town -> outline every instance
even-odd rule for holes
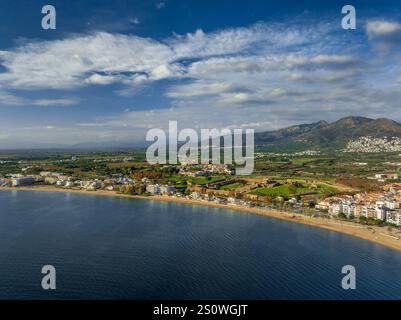
[[[377,226],[397,227],[401,226],[401,182],[397,170],[401,164],[395,161],[401,157],[397,154],[388,157],[388,161],[375,162],[379,167],[371,166],[372,157],[358,159],[354,157],[334,160],[330,156],[313,151],[278,154],[267,152],[259,152],[255,154],[257,172],[250,176],[236,176],[234,165],[210,164],[150,165],[145,162],[142,154],[90,155],[78,155],[66,156],[56,159],[31,159],[11,157],[0,158],[0,187],[13,189],[42,186],[70,190],[101,191],[119,194],[147,197],[155,196],[176,199],[184,199],[242,208],[257,208],[330,219],[336,219]],[[332,166],[331,177],[315,168],[326,170],[328,162]]]

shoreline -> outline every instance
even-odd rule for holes
[[[29,186],[25,187],[12,188],[8,187],[0,187],[0,190],[14,191],[32,191],[49,192],[72,193],[90,195],[115,197],[135,199],[140,199],[169,202],[194,205],[200,205],[225,209],[254,214],[278,219],[291,222],[298,223],[345,234],[375,243],[401,252],[401,241],[400,237],[387,232],[386,227],[366,226],[351,222],[329,219],[312,217],[294,213],[287,213],[272,209],[248,208],[225,204],[221,204],[199,200],[185,199],[168,196],[143,196],[137,195],[119,194],[114,191],[98,190],[92,191],[77,189],[64,189],[51,186]]]

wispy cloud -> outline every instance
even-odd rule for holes
[[[366,25],[366,31],[368,35],[370,40],[375,44],[382,48],[387,49],[395,47],[398,49],[401,47],[401,24],[397,22],[393,21],[379,20],[369,20]]]
[[[78,103],[78,99],[41,99],[33,101],[33,105],[46,107],[53,106],[68,106],[73,105]]]
[[[164,2],[160,2],[156,4],[156,8],[159,10],[166,7],[166,3]]]

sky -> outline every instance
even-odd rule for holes
[[[0,5],[0,149],[70,146],[85,143],[144,142],[147,130],[154,128],[167,128],[169,119],[178,121],[178,128],[251,128],[257,131],[273,130],[291,125],[322,120],[331,121],[351,115],[375,118],[388,117],[401,122],[401,3],[397,1],[301,1],[267,1],[149,0],[145,1],[125,0],[51,0],[47,1],[25,0],[1,0]],[[341,27],[342,7],[351,3],[356,9],[356,30],[345,30]],[[56,8],[56,30],[43,30],[41,8],[48,3]]]

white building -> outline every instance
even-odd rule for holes
[[[202,200],[202,194],[198,192],[192,192],[191,194],[191,198],[195,200]]]
[[[152,185],[150,184],[146,186],[146,191],[152,194],[159,194],[161,193],[160,186],[158,184]]]
[[[386,221],[389,223],[396,224],[394,225],[400,226],[401,224],[401,211],[399,210],[391,210],[387,212],[387,214]]]
[[[377,217],[376,207],[370,204],[366,204],[366,205],[361,206],[361,216],[363,216],[367,218],[373,218]]]
[[[347,217],[348,218],[353,218],[355,215],[356,207],[352,204],[347,203],[342,205],[342,211]]]
[[[352,218],[355,216],[356,212],[356,207],[353,201],[347,200],[343,200],[329,204],[328,212],[332,215],[337,215],[341,213],[342,213],[348,218]]]
[[[376,217],[377,219],[385,221],[387,217],[387,213],[388,211],[386,207],[376,207]]]
[[[65,186],[65,187],[70,188],[74,186],[74,182],[72,181],[66,181]]]
[[[227,201],[229,204],[240,205],[244,202],[242,201],[241,200],[234,197],[229,197],[228,196]]]
[[[176,192],[176,188],[174,186],[168,185],[161,185],[159,188],[161,194],[172,194]]]
[[[65,181],[61,180],[58,180],[56,183],[57,186],[65,186]]]
[[[333,203],[329,205],[329,210],[328,212],[333,215],[337,215],[342,212],[342,204],[340,203]]]
[[[220,204],[224,204],[225,203],[224,199],[220,198],[215,198],[214,201],[215,203]]]
[[[401,208],[400,207],[400,203],[401,202],[392,200],[389,200],[385,201],[385,206],[392,210],[397,209]]]

